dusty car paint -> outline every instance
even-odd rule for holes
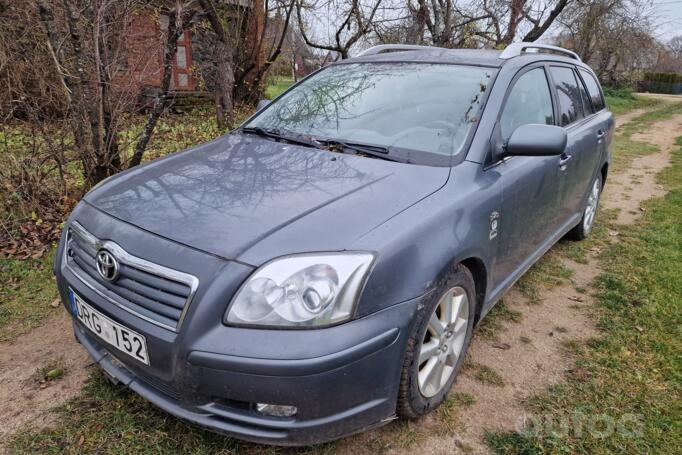
[[[535,53],[501,61],[497,52],[436,51],[406,52],[357,58],[353,62],[419,61],[489,66],[494,75],[484,92],[483,109],[466,143],[466,152],[454,157],[450,166],[407,164],[277,142],[238,131],[114,177],[90,192],[71,214],[54,263],[59,289],[67,309],[70,289],[112,319],[146,336],[151,365],[146,366],[125,358],[92,337],[82,325],[74,323],[76,337],[109,375],[174,415],[243,439],[276,444],[309,444],[328,440],[385,423],[394,416],[398,383],[409,330],[423,299],[432,292],[439,274],[451,264],[462,262],[472,270],[476,284],[477,320],[485,314],[505,292],[551,246],[579,222],[590,185],[597,173],[607,174],[614,121],[608,109],[597,112],[566,128],[566,156],[516,156],[496,161],[496,124],[510,85],[525,69],[553,64],[588,67],[572,59]],[[259,267],[274,258],[296,253],[322,251],[369,251],[377,256],[351,320],[333,327],[311,330],[280,330],[226,326],[222,319],[232,298],[244,281]],[[77,222],[96,239],[111,241],[131,255],[195,277],[199,283],[178,322],[169,330],[152,317],[145,319],[117,300],[121,297],[69,257],[65,242],[69,225]],[[256,402],[298,406],[295,417],[279,418],[258,415],[250,406]]]

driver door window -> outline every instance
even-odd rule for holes
[[[515,83],[509,94],[508,98],[500,119],[500,130],[502,139],[505,143],[517,127],[527,124],[545,124],[550,125],[554,124],[553,108],[549,85],[545,72],[543,68],[535,68],[523,74]]]

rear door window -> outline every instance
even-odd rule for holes
[[[580,73],[585,83],[587,90],[589,94],[595,111],[599,111],[605,108],[605,104],[601,92],[599,85],[595,77],[589,72],[585,70],[579,69]]]
[[[566,67],[552,66],[550,69],[558,96],[560,119],[560,125],[565,126],[584,118],[583,104],[578,83],[576,77],[572,68]]]
[[[543,68],[536,68],[528,71],[518,78],[511,89],[500,119],[500,130],[502,138],[505,142],[517,127],[527,124],[554,124],[551,93],[545,72]]]

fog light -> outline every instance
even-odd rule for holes
[[[290,417],[296,414],[297,410],[296,406],[290,406],[278,405],[262,403],[256,403],[256,410],[261,413],[265,415],[273,416],[278,417]]]

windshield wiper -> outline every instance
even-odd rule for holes
[[[312,139],[308,139],[301,135],[289,134],[283,132],[278,129],[267,129],[260,127],[244,127],[240,129],[243,132],[271,138],[288,142],[289,143],[316,148],[321,148],[320,144]]]
[[[363,154],[391,161],[407,162],[407,160],[399,158],[391,154],[391,150],[389,147],[376,145],[348,142],[335,139],[316,139],[317,142],[333,149],[342,149],[351,150],[357,153]]]

